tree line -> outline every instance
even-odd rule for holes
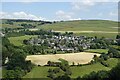
[[[32,61],[26,61],[25,58],[26,60],[26,55],[27,55],[23,49],[19,47],[17,47],[11,44],[7,38],[8,37],[2,37],[2,63],[3,69],[5,69],[8,71],[4,74],[6,75],[3,75],[3,78],[7,79],[16,78],[14,79],[20,78],[26,74],[28,72],[30,72],[33,66],[34,65],[30,62]]]

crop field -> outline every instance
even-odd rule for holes
[[[67,32],[80,33],[114,33],[115,34],[119,32],[115,32],[105,31],[68,31]],[[58,32],[65,33],[67,31],[56,31],[54,32]]]
[[[106,67],[99,63],[94,64],[90,65],[82,66],[76,66],[70,67],[71,71],[72,71],[72,75],[69,77],[74,78],[75,78],[79,76],[84,76],[82,75],[88,74],[93,71],[98,72],[96,71],[104,70],[108,71],[109,70],[113,67],[117,65],[118,61],[118,59],[114,58],[110,58],[112,59],[108,59],[106,62],[111,66],[107,67]],[[52,69],[56,67],[49,67],[43,66],[39,67],[37,66],[33,68],[31,72],[30,72],[22,78],[47,78],[48,73],[48,69],[51,68],[52,68]]]
[[[11,43],[15,45],[16,46],[20,46],[24,45],[23,42],[24,39],[28,39],[32,37],[36,37],[36,35],[26,35],[24,36],[12,37],[9,38],[10,42]]]
[[[85,52],[81,52],[79,53],[73,53],[63,54],[59,54],[45,55],[31,55],[27,56],[26,60],[31,60],[31,62],[37,65],[46,65],[48,61],[55,61],[56,62],[60,60],[57,60],[61,58],[67,60],[71,66],[74,61],[75,65],[79,64],[77,63],[81,64],[85,64],[89,63],[92,59],[94,55],[100,56],[100,54]]]

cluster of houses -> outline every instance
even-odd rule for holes
[[[48,35],[40,36],[42,35],[38,36],[37,38],[32,38],[28,40],[28,43],[34,45],[46,45],[50,48],[58,51],[74,51],[72,52],[77,51],[81,48],[84,49],[89,49],[91,44],[93,44],[91,42],[96,38],[92,37],[80,36],[76,36],[70,35],[72,36],[68,35],[70,36],[66,35],[63,36],[63,35],[58,36],[54,35],[50,36]]]

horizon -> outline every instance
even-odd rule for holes
[[[109,21],[120,22],[120,21],[111,20],[107,19],[82,19],[80,20],[66,20],[65,21],[87,21],[87,20],[90,21],[88,20],[93,21]],[[51,20],[47,21],[49,20],[39,20],[27,19],[0,19],[1,20],[24,20],[37,21],[44,21],[48,22],[46,21],[50,22],[54,22],[54,21],[49,21]],[[59,22],[64,21],[65,20],[58,20],[58,21],[56,19],[55,22],[57,22]]]
[[[2,5],[3,8],[1,12],[0,13],[1,19],[22,19],[35,20],[52,21],[63,21],[80,20],[105,20],[118,21],[118,3],[116,2],[87,2],[83,1],[85,2],[37,2],[39,3],[33,2],[28,3],[22,2],[3,2]]]

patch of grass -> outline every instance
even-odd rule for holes
[[[96,53],[100,53],[100,54],[104,53],[108,53],[108,49],[89,49],[85,51],[87,52]]]
[[[11,41],[9,42],[13,44],[16,46],[23,46],[24,45],[23,42],[24,39],[28,39],[32,37],[38,37],[35,35],[26,35],[24,36],[13,37],[7,38]]]
[[[71,67],[72,73],[71,77],[74,78],[78,77],[79,76],[85,76],[83,75],[88,74],[92,72],[93,71],[98,72],[96,71],[104,70],[108,71],[109,70],[116,66],[118,62],[118,59],[114,58],[110,58],[112,59],[109,59],[106,61],[109,65],[109,67],[106,67],[100,63],[96,63],[96,64],[89,65],[78,67],[77,66]]]
[[[100,63],[98,63],[90,65],[80,66],[76,66],[70,67],[71,71],[72,71],[72,75],[69,77],[74,78],[75,78],[79,76],[83,76],[83,75],[91,73],[93,71],[98,72],[96,71],[104,70],[108,71],[109,70],[113,67],[117,65],[118,61],[118,59],[114,58],[110,58],[112,59],[108,59],[106,62],[111,66],[107,67],[106,67]],[[47,72],[49,68],[53,69],[57,67],[51,67],[45,66],[39,67],[37,66],[33,68],[31,72],[28,73],[28,74],[23,77],[24,78],[47,78],[48,72]],[[58,74],[58,75],[62,74],[62,71]]]
[[[92,72],[93,71],[98,72],[96,71],[105,70],[110,70],[110,68],[106,67],[100,63],[96,63],[96,64],[89,65],[78,67],[77,66],[71,67],[72,73],[71,77],[74,78],[78,77],[79,76],[85,76],[83,75],[88,74]]]
[[[6,24],[2,24],[2,28],[22,28],[22,26],[14,25]]]
[[[111,58],[106,61],[109,65],[110,68],[112,68],[116,66],[117,64],[119,59],[115,58]]]
[[[33,68],[31,72],[27,73],[28,74],[23,77],[24,78],[47,78],[48,72],[49,69],[53,69],[57,67],[50,67],[46,66],[40,67],[37,66]]]
[[[115,40],[117,33],[75,33],[75,35],[80,36],[80,35],[83,36],[93,37],[97,36],[99,38],[103,37],[110,38],[114,38]]]
[[[6,73],[7,72],[6,68],[2,67],[0,70],[1,73],[2,71],[2,78],[4,78],[4,76]]]

